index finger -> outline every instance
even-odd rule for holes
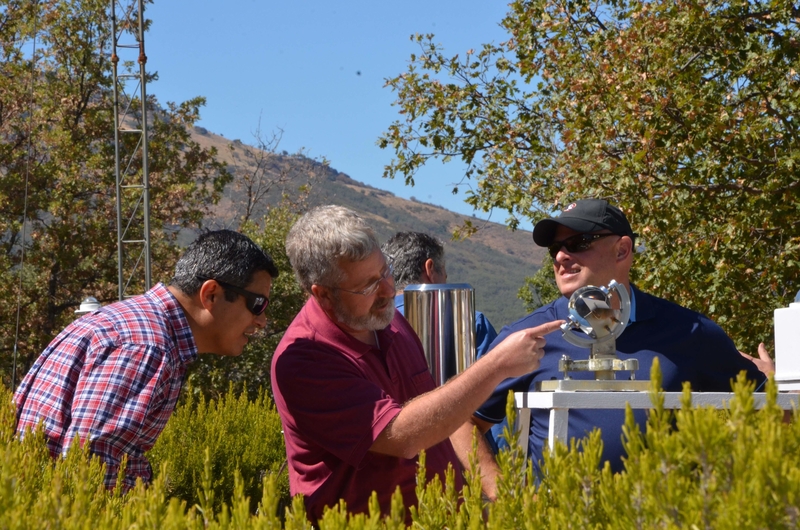
[[[543,336],[556,330],[566,321],[562,320],[559,320],[546,323],[533,328],[530,328],[530,332],[538,336]]]

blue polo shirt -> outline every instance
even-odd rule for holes
[[[761,384],[765,377],[754,364],[741,356],[733,342],[719,326],[705,316],[639,290],[632,286],[632,297],[636,302],[635,321],[630,322],[616,342],[618,356],[623,359],[635,358],[639,360],[639,368],[635,375],[637,380],[648,380],[653,358],[659,357],[664,391],[681,391],[683,382],[688,380],[693,391],[726,392],[731,390],[731,382],[743,369],[751,380]],[[491,397],[476,413],[478,417],[495,424],[504,420],[507,391],[523,392],[534,391],[536,382],[564,378],[558,367],[559,358],[565,354],[576,360],[588,359],[590,349],[576,346],[566,341],[559,331],[547,335],[544,357],[538,370],[520,377],[507,379],[498,386]],[[621,471],[624,452],[622,441],[625,410],[585,410],[571,409],[569,415],[568,438],[583,438],[596,427],[601,430],[604,447],[602,460],[609,460],[613,471]],[[554,302],[540,308],[526,317],[502,329],[492,347],[503,341],[509,334],[556,320],[566,320],[569,314],[567,297],[561,297]],[[542,459],[549,426],[549,410],[533,408],[531,416],[531,429],[529,439],[529,456],[536,465]],[[645,428],[646,410],[635,410],[634,415],[642,430]],[[571,372],[572,379],[594,379],[593,372]]]

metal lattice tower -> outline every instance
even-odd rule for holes
[[[147,109],[144,32],[144,0],[131,0],[125,8],[120,4],[121,0],[111,0],[113,87],[115,132],[115,164],[119,300],[135,294],[127,291],[138,286],[143,274],[145,291],[151,287],[148,151]]]

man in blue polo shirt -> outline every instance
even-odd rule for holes
[[[689,381],[694,391],[731,391],[731,382],[742,370],[760,386],[767,377],[759,369],[769,370],[769,358],[764,349],[759,349],[760,359],[755,361],[738,351],[733,342],[719,326],[705,316],[639,290],[629,282],[636,235],[622,212],[603,199],[583,199],[568,205],[558,217],[542,220],[534,227],[533,238],[537,245],[548,248],[554,262],[555,280],[563,296],[502,330],[492,346],[499,345],[510,333],[546,322],[568,319],[568,298],[578,289],[586,285],[605,286],[613,279],[627,288],[631,299],[631,316],[627,327],[615,343],[620,358],[640,360],[636,379],[649,379],[652,359],[658,356],[663,377],[663,386],[665,391],[681,391],[683,381]],[[537,381],[564,378],[558,367],[559,359],[565,354],[576,360],[587,359],[591,350],[573,345],[558,334],[551,334],[548,338],[540,368],[526,375],[506,380],[498,386],[491,397],[475,414],[473,421],[484,431],[503,420],[508,391],[533,391]],[[604,446],[603,460],[609,460],[613,471],[621,471],[624,452],[621,436],[625,410],[570,410],[568,437],[581,439],[595,428],[601,429]],[[536,466],[542,458],[549,427],[549,411],[533,409],[531,417],[528,454]],[[573,379],[593,379],[593,372],[572,372]],[[644,430],[646,411],[634,411],[636,420]]]

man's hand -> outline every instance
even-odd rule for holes
[[[770,356],[764,344],[765,343],[760,343],[758,349],[759,358],[757,359],[745,353],[740,351],[741,354],[753,362],[760,371],[768,377],[775,373],[775,362]],[[792,410],[784,410],[783,422],[787,424],[791,422],[793,415]],[[788,393],[800,393],[800,390],[792,390]]]
[[[775,370],[775,362],[770,356],[763,342],[758,345],[758,359],[744,352],[738,352],[743,356],[754,363],[758,369],[768,377],[774,374]]]
[[[522,330],[511,334],[487,354],[488,358],[493,360],[498,369],[502,371],[506,377],[514,377],[529,373],[539,368],[540,362],[544,355],[544,347],[546,343],[544,336],[558,329],[565,321],[553,321],[536,327]]]

